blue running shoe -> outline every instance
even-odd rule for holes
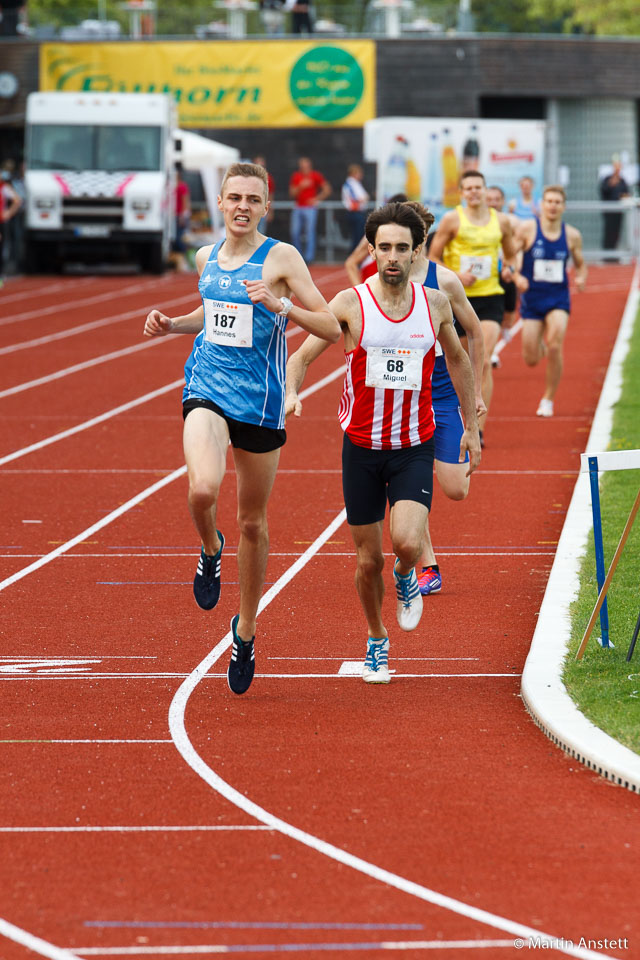
[[[394,575],[397,597],[397,618],[399,626],[406,631],[414,630],[418,626],[423,610],[423,602],[414,568],[407,576],[400,576],[396,571],[397,559],[394,568]]]
[[[423,596],[440,592],[442,587],[442,581],[441,574],[437,571],[430,567],[424,567],[421,573],[417,575],[417,579],[420,591]]]
[[[228,686],[232,692],[239,695],[244,694],[250,686],[254,676],[255,666],[254,637],[248,642],[242,641],[237,634],[237,626],[239,619],[239,614],[232,618],[230,625],[233,637],[231,657],[227,673]]]
[[[219,600],[221,579],[221,558],[225,543],[224,538],[220,531],[217,532],[221,544],[217,553],[213,556],[207,555],[202,547],[194,582],[193,590],[196,601],[201,608],[207,610],[213,609]]]
[[[388,667],[388,657],[389,643],[388,638],[376,640],[372,638],[368,638],[367,651],[362,673],[363,680],[368,683],[390,683],[390,675]]]

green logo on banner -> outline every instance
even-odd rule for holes
[[[330,46],[319,46],[303,55],[295,64],[291,72],[290,81],[290,91],[293,102],[304,114],[316,122],[331,123],[342,119],[350,114],[357,106],[362,98],[364,87],[364,77],[360,66],[354,56],[342,48]]]

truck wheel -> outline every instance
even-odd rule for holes
[[[35,241],[27,241],[25,245],[24,270],[25,274],[38,274],[43,272],[43,252],[41,244]]]
[[[147,254],[147,268],[152,274],[159,275],[164,272],[164,258],[161,240],[150,244]]]

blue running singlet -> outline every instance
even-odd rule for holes
[[[434,436],[435,440],[435,460],[446,463],[459,463],[459,458],[461,437],[464,431],[464,425],[460,411],[459,400],[447,369],[446,360],[438,340],[436,340],[436,354],[432,382],[432,400],[436,425]],[[422,285],[434,289],[439,289],[436,263],[428,260],[428,273]],[[470,459],[467,452],[465,462]]]
[[[243,281],[261,279],[264,262],[268,253],[278,241],[268,237],[245,263],[233,270],[223,270],[218,263],[218,255],[224,240],[214,245],[198,284],[204,308],[204,329],[196,336],[193,348],[185,366],[185,385],[182,402],[194,398],[211,400],[233,419],[278,430],[284,427],[285,376],[287,353],[285,334],[287,319],[271,312],[262,304],[252,304],[247,294]]]
[[[436,340],[436,356],[434,370],[432,378],[432,398],[437,421],[438,407],[446,405],[458,407],[459,401],[448,372],[445,358],[440,344]],[[434,289],[439,289],[437,277],[437,266],[435,262],[428,260],[428,271],[423,286]]]
[[[529,281],[529,288],[521,297],[520,313],[523,319],[543,319],[551,310],[560,309],[569,312],[570,304],[569,283],[567,273],[567,262],[570,255],[564,222],[562,226],[560,236],[554,240],[549,239],[543,233],[538,219],[536,237],[531,248],[523,253],[522,275]]]

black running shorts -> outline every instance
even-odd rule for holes
[[[343,491],[348,523],[352,525],[365,525],[381,521],[385,515],[387,500],[391,508],[398,500],[409,500],[418,502],[430,509],[433,490],[433,467],[435,444],[433,437],[425,443],[416,446],[394,450],[374,450],[354,445],[345,433],[343,441],[342,462]]]
[[[262,453],[270,452],[284,445],[286,441],[286,430],[269,428],[236,420],[230,417],[216,404],[208,399],[191,398],[183,402],[183,420],[194,409],[201,407],[210,410],[218,415],[226,421],[232,446],[249,452]]]
[[[505,293],[478,297],[468,296],[469,302],[475,311],[480,321],[492,320],[501,325],[503,321],[505,306]],[[466,332],[457,320],[455,322],[455,329],[460,337],[467,336]]]

